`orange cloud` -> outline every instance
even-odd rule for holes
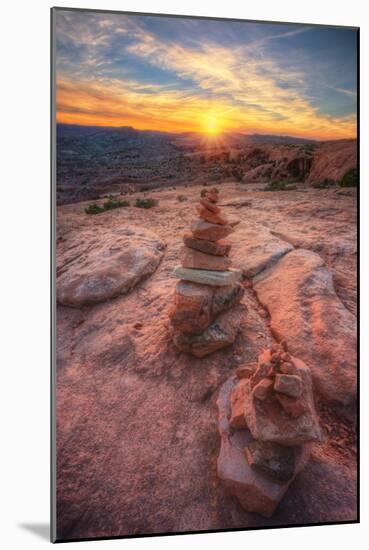
[[[356,117],[350,117],[337,119],[320,116],[314,109],[301,99],[297,98],[284,99],[269,83],[270,89],[261,93],[263,109],[253,103],[257,98],[251,95],[251,104],[243,107],[241,100],[235,105],[227,98],[207,98],[157,86],[142,85],[131,81],[125,82],[104,80],[96,82],[62,80],[57,81],[57,121],[63,123],[110,126],[132,126],[138,129],[148,129],[172,132],[206,132],[210,116],[215,122],[219,131],[229,131],[283,134],[321,139],[347,138],[356,136]],[[240,89],[239,96],[243,96],[244,92]]]

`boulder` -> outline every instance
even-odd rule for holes
[[[229,238],[232,245],[232,254],[233,264],[242,270],[244,276],[251,278],[276,262],[287,253],[294,249],[292,245],[274,236],[270,230],[259,224],[245,223],[239,225],[236,236]]]
[[[65,246],[67,252],[58,258],[57,271],[57,300],[60,304],[73,307],[79,307],[104,301],[125,293],[131,289],[141,280],[155,271],[163,255],[165,244],[152,232],[139,227],[132,226],[113,230],[96,226],[92,229],[82,230],[75,234]]]
[[[259,441],[265,441],[272,442],[287,446],[294,446],[321,439],[321,433],[317,414],[315,408],[311,375],[309,368],[299,359],[293,358],[298,374],[301,379],[302,391],[300,398],[299,398],[304,410],[303,414],[297,418],[287,414],[285,410],[280,404],[276,396],[277,392],[269,392],[267,396],[264,400],[255,399],[250,385],[250,390],[245,401],[245,417],[248,427],[254,438]],[[269,351],[265,351],[259,358],[260,369],[263,370],[265,365],[269,362],[271,355]]]
[[[183,247],[181,253],[181,262],[183,267],[193,269],[213,270],[220,271],[225,271],[231,265],[231,261],[228,257],[224,256],[220,256],[205,254],[204,253],[187,247]]]
[[[210,354],[218,350],[233,344],[240,329],[240,324],[246,308],[241,304],[236,307],[228,311],[221,313],[216,319],[205,331],[198,335],[193,335],[181,332],[175,329],[172,332],[173,341],[175,345],[180,351],[189,353],[200,358]]]
[[[194,220],[191,225],[191,230],[195,238],[208,240],[211,241],[217,241],[226,237],[233,233],[234,229],[229,225],[221,225],[212,223],[202,220]]]
[[[188,247],[197,250],[206,254],[210,254],[218,256],[228,256],[231,248],[231,244],[228,241],[222,240],[215,242],[202,239],[197,239],[190,234],[191,233],[186,233],[183,238],[184,244]]]
[[[230,395],[238,379],[233,376],[222,385],[217,401],[219,416],[218,427],[221,443],[217,463],[217,470],[218,476],[230,493],[236,497],[244,509],[249,512],[255,512],[267,518],[271,517],[287,490],[291,482],[307,463],[310,455],[310,445],[305,445],[295,448],[295,466],[292,478],[283,482],[270,479],[249,464],[246,458],[244,449],[254,441],[249,429],[241,429],[234,431],[231,427],[229,421],[231,410]]]
[[[277,339],[287,338],[289,351],[306,362],[311,369],[316,389],[325,400],[342,405],[346,408],[352,408],[356,401],[357,343],[356,336],[357,330],[355,317],[343,304],[336,294],[332,279],[332,275],[319,255],[307,250],[297,249],[284,256],[276,265],[254,277],[253,285],[259,300],[268,310],[271,316],[271,329]]]
[[[200,333],[207,328],[215,317],[220,313],[238,304],[242,298],[244,293],[244,289],[242,285],[238,284],[224,287],[216,287],[208,285],[202,285],[185,281],[179,281],[176,286],[174,298],[174,306],[170,314],[171,323],[178,331],[194,334]]]
[[[242,278],[242,272],[238,270],[232,269],[225,271],[219,271],[203,270],[187,268],[178,265],[174,270],[174,276],[181,279],[201,284],[216,286],[222,286],[233,285],[239,282]]]

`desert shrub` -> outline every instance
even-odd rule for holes
[[[147,198],[143,199],[136,199],[135,206],[135,207],[139,208],[143,208],[148,209],[158,205],[158,200],[150,198]]]
[[[100,206],[95,203],[91,204],[85,208],[85,213],[91,215],[97,214],[103,212],[104,212],[104,207]]]
[[[178,194],[177,199],[179,202],[183,202],[187,200],[187,197],[184,195],[179,195]]]
[[[312,183],[312,187],[318,189],[325,189],[330,188],[335,186],[335,182],[332,180],[328,178],[325,178],[324,180]]]
[[[105,202],[104,202],[103,206],[104,210],[109,210],[122,207],[126,207],[130,206],[130,202],[125,200],[123,201],[117,199],[109,198],[109,200]]]
[[[201,197],[205,197],[207,193],[207,190],[206,189],[202,189],[200,195]]]
[[[357,181],[358,179],[357,174],[357,170],[355,169],[351,169],[351,170],[347,172],[339,183],[340,187],[357,187]]]
[[[130,202],[128,201],[121,201],[117,199],[109,198],[108,200],[104,202],[102,206],[99,205],[95,203],[91,204],[87,207],[85,209],[85,213],[88,214],[92,215],[104,212],[108,210],[109,210],[121,207],[125,207],[130,206]]]
[[[265,191],[286,191],[293,190],[297,189],[297,186],[284,181],[272,181],[266,186],[264,188]]]

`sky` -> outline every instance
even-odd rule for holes
[[[109,126],[123,126],[169,132],[199,132],[210,135],[232,132],[287,135],[317,139],[336,139],[356,137],[356,78],[356,31],[350,28],[200,19],[69,11],[56,11],[56,39],[57,121],[63,123]]]

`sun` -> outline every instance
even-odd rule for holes
[[[222,130],[222,122],[220,116],[215,113],[211,112],[207,113],[203,116],[202,124],[204,133],[210,136],[214,136],[219,134]]]

